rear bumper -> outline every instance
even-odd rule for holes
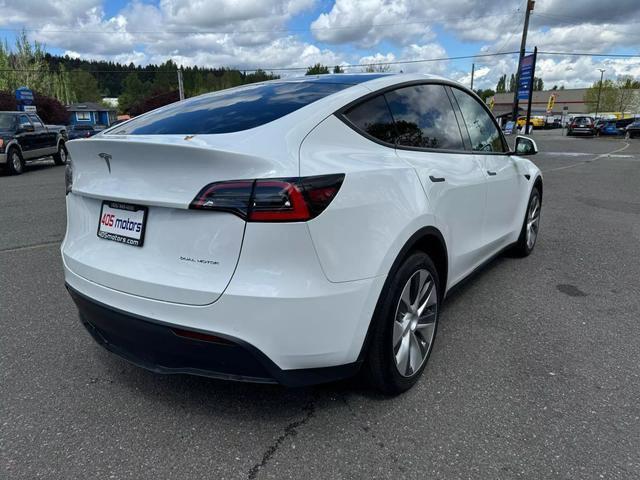
[[[595,134],[595,130],[590,128],[574,128],[569,130],[569,133],[573,135],[593,135]]]
[[[134,364],[157,373],[170,374],[190,374],[228,380],[262,383],[278,383],[291,387],[297,387],[339,380],[356,374],[360,366],[358,361],[349,364],[323,368],[282,370],[258,349],[240,339],[218,334],[213,339],[210,332],[179,328],[118,310],[90,299],[68,285],[66,286],[79,311],[80,320],[98,344]]]

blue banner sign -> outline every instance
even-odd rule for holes
[[[534,54],[522,57],[519,75],[518,92],[518,100],[529,100],[529,93],[532,88],[534,75]]]
[[[16,101],[17,101],[18,110],[23,111],[34,111],[35,107],[33,106],[34,102],[34,97],[33,93],[29,88],[25,87],[19,87],[15,92]]]

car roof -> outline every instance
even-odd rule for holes
[[[354,85],[361,85],[371,90],[375,90],[389,86],[409,82],[424,80],[431,80],[435,79],[455,83],[443,77],[429,74],[417,73],[364,73],[321,74],[319,75],[308,75],[288,77],[268,81],[263,83],[280,83],[301,82],[324,83]]]

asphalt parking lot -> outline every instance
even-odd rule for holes
[[[414,389],[397,398],[383,398],[352,381],[293,391],[273,386],[232,383],[187,376],[159,376],[126,363],[97,346],[78,322],[75,308],[64,287],[59,248],[65,230],[64,169],[42,161],[19,177],[0,176],[0,478],[6,479],[279,479],[488,478],[567,479],[639,479],[640,475],[640,140],[561,137],[559,131],[533,133],[542,153],[533,158],[545,176],[541,231],[535,252],[527,259],[497,258],[446,301],[434,350],[422,380]]]

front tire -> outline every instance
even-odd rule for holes
[[[538,236],[541,214],[541,194],[537,186],[532,189],[529,200],[521,232],[518,240],[513,249],[513,253],[517,256],[522,257],[528,256],[533,250]]]
[[[421,376],[429,358],[436,334],[440,303],[442,298],[438,274],[432,260],[426,253],[418,251],[413,253],[403,262],[381,294],[381,303],[374,314],[372,336],[365,367],[370,383],[381,392],[391,395],[396,395],[410,389]]]
[[[7,166],[8,170],[11,175],[18,175],[24,173],[24,161],[20,152],[17,148],[14,147],[9,150],[7,154],[8,158]]]
[[[55,165],[64,165],[67,163],[68,153],[66,149],[66,147],[63,142],[60,142],[58,146],[58,150],[57,151],[53,156],[54,161]]]

